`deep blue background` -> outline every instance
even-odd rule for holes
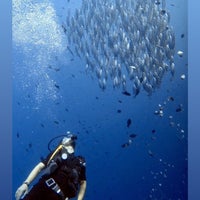
[[[22,14],[19,8],[19,15],[28,16],[26,21],[20,23],[27,26],[14,27],[13,34],[13,152],[13,193],[24,180],[33,166],[48,153],[47,144],[51,138],[70,130],[78,134],[77,154],[85,155],[87,162],[87,175],[88,187],[85,199],[113,199],[117,198],[128,199],[160,199],[187,199],[187,78],[181,81],[180,74],[187,74],[187,25],[186,21],[187,17],[187,8],[182,1],[177,1],[175,6],[169,6],[171,13],[171,20],[176,36],[176,51],[180,50],[184,51],[183,59],[175,54],[176,75],[172,78],[170,73],[166,74],[159,89],[150,97],[143,92],[135,98],[122,95],[120,90],[114,90],[109,84],[105,92],[99,89],[95,75],[86,74],[84,70],[84,63],[76,56],[71,61],[71,54],[67,51],[60,53],[60,48],[65,47],[67,42],[63,39],[60,47],[58,43],[63,34],[56,34],[55,29],[59,30],[68,10],[80,6],[72,1],[68,3],[66,1],[60,2],[52,1],[56,14],[56,22],[53,16],[50,20],[51,12],[47,11],[49,15],[45,15],[46,4],[42,12],[36,8],[37,16],[29,15],[29,10],[25,6]],[[120,146],[127,142],[131,133],[138,134],[131,145],[125,149]],[[154,111],[159,109],[159,104],[163,105],[164,117],[154,116]],[[46,24],[53,27],[44,35]],[[132,121],[131,127],[127,128],[126,124],[129,117]],[[181,103],[183,107],[183,112],[175,112]],[[173,117],[174,126],[170,126],[169,116]],[[40,19],[39,28],[34,25],[37,21],[37,17]],[[168,99],[173,96],[174,102]],[[15,26],[15,12],[13,22]],[[55,68],[61,69],[55,72]],[[183,32],[185,37],[181,38]],[[55,28],[55,24],[60,25]],[[121,113],[116,112],[121,109]],[[152,130],[157,131],[152,134]]]
[[[141,127],[143,124],[139,118],[140,117],[134,117],[137,123],[138,127],[139,128],[133,127],[134,131],[137,131],[138,135],[138,140],[135,145],[130,146],[129,150],[128,148],[124,150],[119,148],[122,141],[125,141],[127,138],[125,133],[124,136],[119,138],[119,144],[112,144],[110,138],[114,139],[112,137],[113,131],[109,132],[109,137],[107,136],[108,128],[104,123],[100,123],[101,127],[97,127],[95,131],[94,130],[94,122],[93,120],[88,118],[88,115],[82,114],[73,120],[75,121],[82,117],[86,116],[87,120],[82,124],[80,123],[79,127],[74,126],[70,127],[69,128],[76,131],[80,131],[80,140],[79,140],[81,144],[78,150],[79,151],[85,155],[87,155],[86,157],[88,161],[88,173],[89,178],[91,173],[91,177],[93,177],[95,172],[99,169],[106,166],[106,165],[110,166],[109,165],[106,161],[106,163],[100,163],[103,165],[99,166],[99,167],[93,164],[92,160],[96,160],[96,154],[94,157],[86,151],[85,150],[82,146],[83,145],[85,141],[86,146],[88,144],[92,145],[97,148],[96,153],[99,153],[99,160],[102,161],[108,160],[109,156],[113,160],[112,164],[113,166],[115,160],[118,166],[120,159],[114,159],[113,157],[129,160],[131,156],[132,156],[136,155],[134,151],[139,151],[137,155],[139,155],[144,155],[140,151],[140,146],[144,145],[139,138],[141,138],[141,134],[145,131],[149,133],[150,132],[152,127],[149,126],[150,129],[146,129],[144,128],[141,132]],[[190,161],[191,165],[191,167],[189,171],[190,173],[189,179],[190,181],[190,194],[190,199],[198,199],[199,195],[197,188],[199,181],[198,177],[199,173],[198,171],[199,167],[198,156],[198,152],[196,151],[198,148],[198,137],[196,137],[196,131],[198,127],[198,119],[196,114],[194,113],[198,113],[199,106],[198,105],[198,99],[199,95],[197,86],[198,86],[198,69],[194,67],[197,62],[197,58],[195,61],[195,55],[198,56],[198,55],[194,53],[199,51],[198,50],[195,44],[198,42],[197,26],[195,26],[199,23],[197,21],[196,14],[199,12],[193,12],[195,11],[195,7],[199,7],[195,4],[194,7],[189,7],[192,11],[189,16],[194,18],[190,21],[189,32],[190,30],[189,39],[190,39],[189,44],[189,58],[191,68],[189,68],[189,74],[191,74],[191,78],[189,84],[189,101],[190,99],[189,106],[189,126],[190,130],[189,135],[189,137],[191,133],[190,141],[189,145],[189,149],[193,153],[190,153],[189,158],[194,159]],[[103,107],[99,107],[102,109],[105,106],[106,110],[112,110],[113,112],[114,113],[110,112],[108,114],[107,120],[111,119],[109,115],[116,115],[116,109],[118,108],[118,104],[116,104],[116,99],[121,98],[119,99],[123,98],[123,102],[129,101],[127,102],[130,103],[130,98],[128,101],[125,97],[117,96],[117,91],[115,92],[116,96],[108,100],[104,97],[109,95],[111,91],[106,91],[106,93],[96,92],[98,88],[94,86],[94,92],[95,96],[92,97],[96,100],[92,100],[91,101],[91,105],[93,105],[94,112],[90,110],[88,111],[92,114],[95,113],[95,117],[98,110],[96,106],[100,106],[97,102],[95,97],[98,95],[100,101],[101,98],[101,102],[100,104],[104,103]],[[3,130],[1,130],[1,133],[11,132],[9,130],[11,126],[5,126],[6,124],[7,122],[11,122],[11,119],[8,117],[6,117],[10,107],[6,91],[10,90],[9,85],[7,89],[4,85],[7,85],[10,79],[10,75],[8,75],[8,79],[1,79],[1,85],[0,83],[2,93],[6,95],[1,97],[2,101],[5,98],[8,105],[5,108],[5,100],[1,102],[2,109],[6,109],[1,115],[1,121],[2,123],[1,128],[4,126]],[[10,134],[4,134],[6,135],[1,134],[2,139],[1,140],[2,143],[1,148],[1,152],[7,152],[9,157],[11,146],[10,144],[9,146],[10,139],[9,141],[10,135],[9,137],[5,137],[3,136],[8,136]],[[140,108],[145,110],[145,106],[148,107],[149,104],[155,104],[155,108],[158,102],[156,102],[156,97],[155,100],[153,96],[153,99],[148,100],[144,98],[148,98],[144,96],[137,100],[131,99],[132,102],[135,101],[134,103],[138,106],[137,101],[139,101],[143,108]],[[124,117],[124,123],[120,125],[122,126],[121,130],[125,130],[125,125],[127,117],[133,116],[128,109],[127,113],[126,111],[126,107],[122,105],[123,111],[120,117],[118,117],[122,119],[117,119],[113,121],[121,123],[121,121]],[[38,155],[42,152],[35,152],[35,143],[31,144],[33,145],[31,150],[27,149],[27,155],[35,155],[35,159],[33,156],[33,161],[28,160],[30,161],[27,163],[27,172],[30,168],[31,162],[34,163],[36,158],[37,159],[38,159]],[[2,183],[1,185],[8,189],[7,190],[3,189],[0,194],[1,194],[3,199],[10,199],[12,198],[8,198],[9,191],[9,187],[6,187],[9,185],[10,179],[9,174],[8,172],[7,177],[8,182],[4,182],[4,184]],[[130,164],[130,165],[124,165],[125,169],[127,169],[123,171],[129,171],[133,172],[132,174],[128,174],[128,176],[133,176],[137,181],[137,178],[134,173],[134,169],[138,170],[136,169],[138,168],[128,169],[128,166],[134,167],[132,166],[135,166]],[[87,137],[87,139],[85,139],[84,134],[82,134],[83,129],[93,133],[94,137],[97,136],[97,137],[98,138],[93,138],[93,136]],[[27,148],[21,148],[27,145],[28,148],[31,141],[27,141],[27,137],[26,139],[24,135],[22,142],[26,141],[25,145],[21,145],[21,147],[19,147],[19,151],[24,149],[25,150]],[[102,191],[93,191],[89,188],[94,188],[93,184],[87,189],[89,190],[89,194],[101,193],[102,195],[106,193],[105,192],[101,190]],[[4,56],[2,58],[4,62],[1,62],[2,66],[3,66],[9,63],[5,63],[11,59]],[[6,55],[8,55],[6,51],[5,50],[8,45],[6,44],[2,46],[1,47],[1,53],[6,52]],[[98,189],[104,182],[96,177],[99,182],[95,187],[96,188]],[[117,173],[118,175],[118,172],[113,172],[113,179],[115,179],[111,182],[114,184],[118,182],[115,180],[116,174]],[[8,160],[8,163],[3,163],[6,165],[1,168],[2,169],[8,169],[8,165],[5,164],[9,164],[11,160]],[[5,73],[5,70],[10,69],[8,68],[2,68],[1,66],[1,74]],[[115,127],[113,127],[114,123],[109,123],[110,125],[111,130],[115,129]],[[78,75],[78,80],[84,79],[84,75],[80,75],[80,78]],[[17,180],[20,182],[15,184],[17,185],[20,184],[24,177],[21,177],[21,180]],[[76,87],[80,87],[80,85],[77,85],[77,81],[73,81]],[[34,139],[35,140],[32,141],[37,142],[39,147],[41,143]],[[155,148],[156,152],[157,152],[161,153],[160,149],[157,151],[156,146],[155,144]],[[152,160],[153,159],[150,160],[147,155],[148,162],[149,164]],[[158,95],[160,99],[160,95],[158,91],[155,95],[155,96]],[[64,126],[60,127],[60,131],[66,127]],[[108,189],[113,186],[114,185],[107,185]],[[5,41],[6,40],[2,40],[2,33],[1,35],[1,42]],[[135,109],[134,112],[138,113],[137,109],[133,107]],[[72,109],[76,110],[76,106],[72,107]],[[103,140],[103,142],[99,142],[97,139]],[[137,162],[140,162],[140,160],[137,156]],[[6,155],[5,154],[1,154],[2,158]],[[9,172],[9,170],[2,170],[0,170],[4,172],[7,171]],[[45,131],[53,130],[51,128],[51,127],[50,128]],[[56,135],[57,128],[54,129],[55,133]],[[1,20],[6,18],[1,16]],[[94,143],[94,139],[96,140],[96,146]],[[9,18],[6,24],[9,24]],[[126,112],[126,115],[123,115],[124,111]],[[105,124],[106,122],[105,118],[100,118],[104,120],[105,120]],[[84,95],[81,101],[83,100],[84,103]],[[45,138],[48,140],[49,135]],[[121,186],[120,184],[120,189],[124,189]],[[141,103],[141,99],[145,102]],[[143,138],[147,138],[145,134]],[[145,146],[143,150],[148,150],[148,149],[144,149],[146,148]],[[106,150],[108,149],[108,152],[105,152],[105,148]],[[91,198],[90,194],[87,198]],[[23,131],[26,131],[26,126]],[[14,138],[17,135],[13,134]],[[6,147],[9,150],[5,151]],[[194,13],[195,17],[191,15]],[[159,126],[157,129],[159,133]],[[0,6],[1,9],[4,6]],[[195,31],[192,31],[194,27]],[[91,81],[91,84],[95,82]],[[163,96],[163,99],[165,99],[165,96]],[[71,116],[69,116],[69,119],[71,119]],[[70,126],[71,124],[72,123],[67,124]],[[106,145],[106,139],[108,143]],[[113,152],[115,152],[115,155],[113,155]],[[191,163],[195,161],[195,164]],[[8,73],[6,70],[6,75]],[[8,144],[4,146],[3,144]],[[127,183],[129,186],[129,181]],[[145,188],[142,188],[142,192],[143,190]],[[5,120],[6,118],[6,123],[5,122],[4,124]],[[106,187],[103,188],[106,190]],[[89,95],[91,94],[89,91]],[[102,153],[102,149],[104,150]],[[3,173],[5,177],[5,173]],[[70,94],[73,94],[73,90],[72,93]],[[148,122],[151,124],[153,123]],[[38,141],[40,138],[39,136]],[[159,140],[158,142],[155,143],[159,143]],[[111,195],[114,196],[115,194]],[[154,108],[152,105],[152,108]],[[54,128],[53,125],[52,128]],[[136,146],[139,145],[139,147]],[[3,55],[2,53],[1,56]],[[84,88],[79,88],[82,89]],[[83,108],[84,110],[84,105]],[[162,131],[162,126],[161,129]],[[166,138],[161,138],[164,139]],[[125,176],[126,178],[126,173]],[[15,187],[14,190],[16,189]],[[128,195],[127,198],[128,200]]]

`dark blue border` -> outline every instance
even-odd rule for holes
[[[189,64],[188,68],[189,72],[189,85],[188,83],[189,103],[188,107],[189,109],[188,117],[189,137],[189,143],[188,147],[189,153],[189,185],[188,183],[189,189],[189,200],[199,200],[200,198],[200,140],[200,115],[199,117],[200,111],[200,43],[200,25],[199,27],[200,14],[199,10],[200,6],[200,2],[193,0],[188,0],[188,20],[188,28],[189,36],[188,47]]]
[[[0,2],[0,162],[1,160],[0,169],[0,199],[12,199],[12,186],[11,188],[12,182],[12,141],[11,137],[12,133],[12,97],[11,90],[12,86],[11,75],[11,52],[12,43],[11,12],[12,0],[4,0]]]

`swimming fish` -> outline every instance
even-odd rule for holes
[[[132,122],[130,118],[127,120],[127,127],[129,128]]]

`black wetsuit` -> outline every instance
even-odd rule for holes
[[[61,153],[58,153],[53,159],[52,163],[56,163],[56,167],[52,170],[53,169],[50,169],[49,165],[47,166],[48,161],[52,154],[49,154],[47,158],[43,161],[41,161],[45,164],[46,168],[46,171],[42,177],[40,179],[38,183],[33,186],[29,193],[25,196],[24,200],[43,200],[47,199],[52,200],[61,200],[67,198],[65,197],[71,198],[75,197],[77,194],[80,184],[81,181],[86,180],[86,175],[85,160],[83,157],[79,156],[75,156],[72,154],[68,155],[67,159],[62,159],[61,157]],[[46,181],[50,179],[53,178],[61,190],[64,195],[62,195],[58,194],[49,187],[47,186]]]

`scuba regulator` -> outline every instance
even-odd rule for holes
[[[50,147],[51,143],[55,140],[61,137],[63,137],[63,138],[60,143],[55,150],[51,156],[47,164],[48,165],[54,157],[59,151],[63,150],[62,155],[61,153],[61,158],[65,160],[66,158],[67,160],[68,154],[74,153],[73,152],[74,147],[75,148],[75,144],[76,144],[75,140],[77,140],[77,136],[68,131],[66,136],[66,134],[64,135],[60,135],[53,138],[49,141],[48,146],[49,151],[53,152],[52,151]],[[69,146],[72,146],[73,148],[72,150],[71,148],[71,152]]]

